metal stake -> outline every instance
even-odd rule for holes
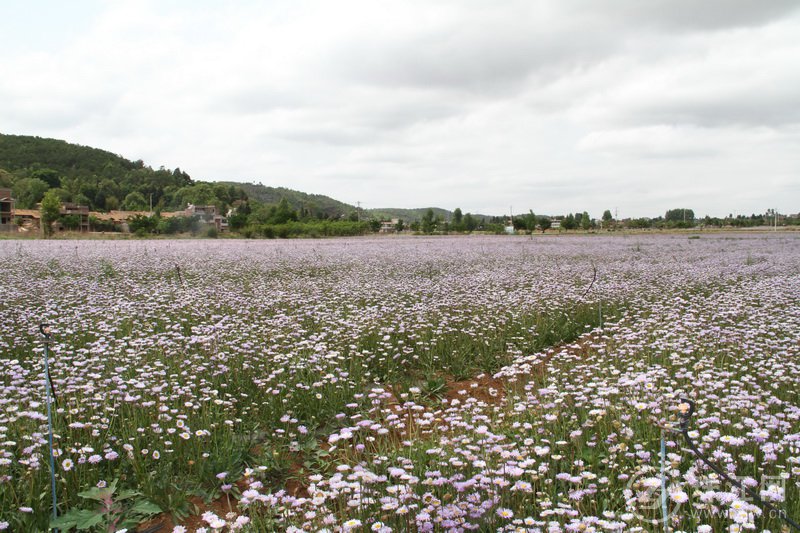
[[[50,326],[46,324],[40,324],[40,332],[44,338],[44,366],[46,381],[46,395],[48,426],[49,459],[51,478],[52,504],[52,511],[53,519],[57,519],[57,499],[54,458],[52,413],[51,402],[51,393],[55,404],[55,393],[49,371],[49,347],[51,340]]]

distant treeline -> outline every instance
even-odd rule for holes
[[[652,218],[616,219],[609,210],[605,210],[600,218],[593,218],[585,211],[553,216],[547,215],[537,215],[532,211],[511,217],[478,217],[469,213],[463,215],[460,208],[456,208],[449,219],[429,209],[420,222],[409,224],[412,231],[428,234],[467,233],[478,231],[499,234],[509,232],[512,227],[514,232],[532,233],[538,231],[577,231],[639,229],[688,229],[700,227],[730,227],[739,228],[777,225],[781,226],[800,225],[800,216],[781,214],[769,209],[765,214],[740,215],[736,216],[731,214],[724,218],[710,217],[696,218],[693,209],[681,208],[668,210],[664,216]]]
[[[383,231],[410,231],[426,234],[469,233],[473,232],[504,233],[512,226],[516,232],[559,230],[596,230],[664,228],[690,228],[699,226],[740,227],[772,225],[800,225],[800,219],[768,212],[760,215],[696,218],[692,209],[670,209],[663,217],[616,220],[607,209],[600,218],[593,218],[585,211],[560,216],[536,215],[532,211],[512,217],[493,217],[434,208],[418,209],[360,209],[328,197],[257,184],[195,181],[182,169],[150,168],[140,160],[132,161],[107,151],[46,138],[0,134],[0,188],[10,188],[18,209],[34,209],[48,195],[50,204],[71,203],[88,207],[91,211],[106,212],[118,210],[152,212],[152,216],[135,216],[129,222],[130,229],[141,235],[207,232],[208,228],[191,217],[161,217],[161,212],[185,210],[188,204],[200,206],[215,205],[218,213],[227,217],[230,231],[248,237],[280,238],[302,236],[334,236],[357,235],[382,230],[382,221],[392,220],[391,225],[383,224]],[[118,231],[120,227],[92,216],[89,224],[94,231]],[[74,215],[66,215],[59,220],[63,228],[72,229],[79,227],[80,220]]]

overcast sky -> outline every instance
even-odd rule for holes
[[[586,210],[598,218],[606,208],[622,217],[657,216],[674,207],[692,207],[698,215],[761,212],[776,206],[781,212],[800,212],[800,3],[796,0],[613,0],[307,1],[32,1],[0,3],[0,132],[52,137],[105,149],[154,166],[180,167],[196,179],[248,181],[324,194],[366,207],[438,207],[490,214],[527,211],[554,214]]]

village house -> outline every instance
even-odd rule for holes
[[[77,229],[81,232],[88,232],[90,228],[89,225],[89,207],[72,203],[62,203],[60,213],[61,217],[69,216],[74,217],[77,222]]]
[[[0,231],[16,231],[14,200],[11,194],[11,190],[3,188],[4,189],[0,189]]]
[[[15,209],[15,221],[19,232],[39,231],[40,227],[40,213],[38,209]]]
[[[136,216],[143,216],[148,217],[154,214],[149,211],[125,211],[113,210],[106,213],[89,211],[88,207],[70,203],[63,203],[59,214],[63,216],[73,216],[72,222],[76,224],[74,229],[82,232],[97,231],[91,224],[90,217],[100,222],[111,223],[119,231],[125,233],[130,231],[129,220]],[[0,231],[20,231],[25,232],[41,230],[41,215],[39,209],[15,209],[10,189],[0,189]],[[185,217],[195,217],[203,224],[214,227],[219,233],[229,232],[228,218],[217,213],[217,206],[197,206],[190,204],[184,211],[160,212],[161,218]],[[59,224],[58,230],[63,229],[63,224]]]
[[[227,218],[217,213],[217,209],[215,205],[196,206],[192,204],[188,204],[187,208],[184,213],[184,216],[191,217],[197,217],[202,223],[214,226],[217,232],[222,233],[229,231]]]
[[[17,209],[12,212],[13,231],[19,231],[23,232],[38,231],[41,229],[41,216],[40,209]],[[72,216],[75,225],[74,229],[82,232],[86,232],[90,231],[89,218],[90,213],[88,206],[83,206],[72,203],[65,203],[61,205],[60,216]],[[63,225],[59,223],[57,229],[61,230]]]
[[[91,212],[91,217],[95,219],[99,222],[111,223],[118,232],[128,233],[130,229],[128,224],[128,220],[136,216],[150,217],[152,213],[148,211],[130,211],[112,210],[106,213]],[[162,217],[167,218],[172,213],[161,213]]]
[[[382,221],[381,226],[379,232],[382,233],[396,233],[398,224],[400,219],[395,218],[388,221]]]

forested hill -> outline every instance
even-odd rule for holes
[[[133,162],[105,150],[69,143],[63,140],[17,135],[0,134],[0,167],[10,172],[31,168],[46,168],[56,171],[60,176],[71,177],[86,174],[98,174],[112,170],[119,174],[138,168],[143,168],[142,161]]]
[[[154,170],[140,161],[132,161],[104,150],[73,144],[60,140],[28,136],[0,134],[0,187],[11,187],[19,209],[34,208],[49,190],[54,190],[63,202],[70,202],[89,206],[91,210],[106,211],[121,209],[134,211],[147,210],[152,206],[155,210],[173,210],[185,208],[187,203],[202,205],[215,204],[224,210],[247,197],[241,189],[231,185],[197,182],[179,168],[171,169],[161,168]]]
[[[331,219],[347,217],[356,212],[356,207],[339,201],[324,195],[306,193],[282,187],[274,187],[251,183],[220,182],[224,184],[239,187],[247,194],[250,199],[266,204],[277,204],[284,198],[292,208],[301,213],[305,213],[317,218],[326,218]]]

